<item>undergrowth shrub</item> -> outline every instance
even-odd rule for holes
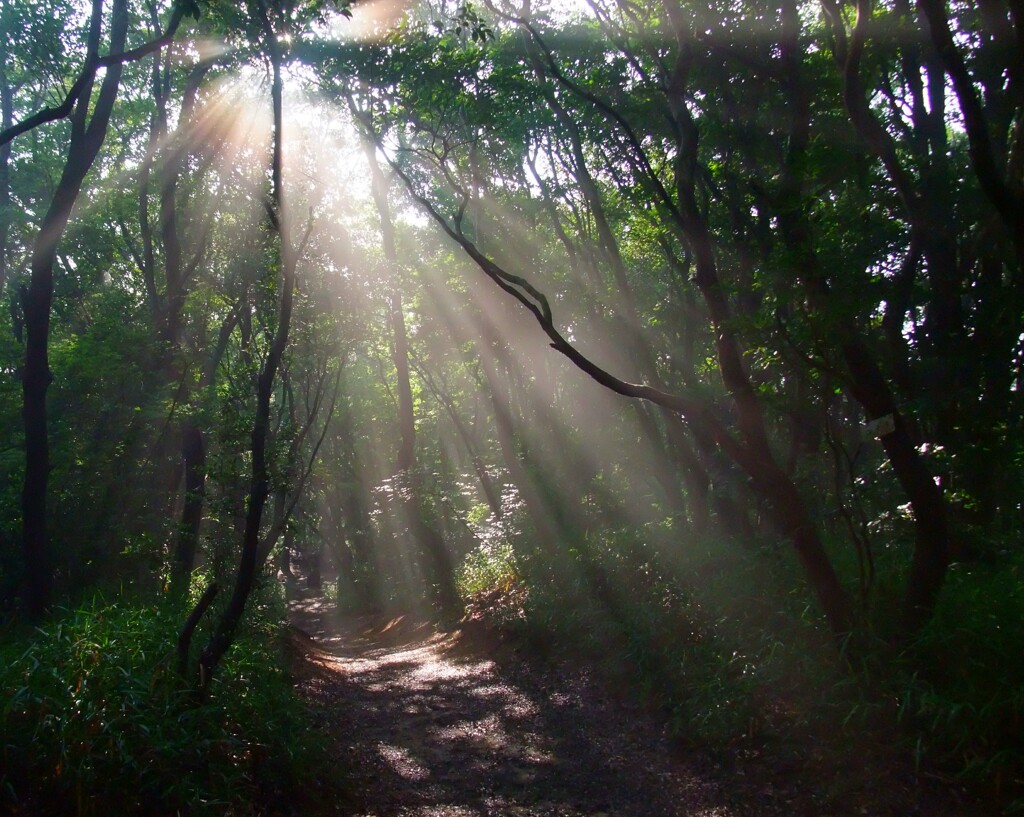
[[[724,748],[762,734],[765,720],[760,713],[760,688],[775,683],[772,671],[781,674],[782,655],[776,618],[798,618],[796,611],[768,615],[751,604],[748,583],[765,584],[764,574],[743,566],[746,557],[733,557],[724,565],[728,548],[712,541],[688,549],[685,566],[672,561],[679,549],[671,527],[651,524],[590,532],[566,548],[558,568],[543,560],[522,559],[528,592],[522,625],[529,636],[541,633],[572,650],[584,650],[645,701],[664,712],[669,730],[680,740],[708,748]],[[761,659],[771,655],[772,665]]]
[[[786,545],[771,541],[743,547],[724,541],[680,542],[671,525],[649,524],[587,532],[562,545],[560,563],[537,556],[535,544],[512,537],[510,548],[484,547],[464,564],[462,587],[486,598],[499,598],[511,575],[523,590],[522,615],[512,622],[523,634],[560,653],[583,651],[665,715],[668,728],[678,739],[707,748],[724,749],[767,742],[798,757],[873,753],[879,767],[898,757],[915,759],[924,772],[972,783],[979,792],[1024,811],[1024,559],[1005,555],[1000,563],[953,566],[931,622],[910,644],[897,637],[904,582],[891,553],[877,560],[880,570],[852,667],[842,661]],[[837,563],[846,577],[858,575],[848,547],[835,541]]]
[[[271,619],[275,604],[265,602],[225,658],[208,700],[197,705],[190,686],[177,675],[173,650],[183,613],[173,605],[155,606],[124,598],[111,601],[98,598],[75,609],[62,610],[40,630],[6,638],[0,646],[0,759],[0,805],[17,814],[129,815],[134,814],[242,815],[259,812],[298,789],[311,753],[303,710],[294,695],[282,664],[278,628]]]
[[[514,551],[507,542],[498,542],[486,542],[467,554],[456,572],[456,584],[461,594],[466,597],[495,590],[506,589],[519,579]]]
[[[996,795],[1015,799],[1016,812],[1024,812],[1024,608],[1024,560],[1018,556],[998,564],[953,565],[933,618],[900,658],[888,682],[889,692],[900,702],[899,715],[907,733],[914,736],[914,749],[920,758],[971,781],[984,783]]]

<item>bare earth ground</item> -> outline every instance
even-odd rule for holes
[[[674,745],[654,716],[611,692],[583,666],[541,659],[500,639],[459,629],[447,633],[404,619],[339,617],[325,600],[302,594],[290,604],[296,645],[295,674],[300,691],[311,704],[330,743],[334,761],[349,781],[349,795],[340,799],[325,792],[315,813],[361,817],[663,817],[682,815],[689,817],[860,817],[868,815],[965,817],[993,813],[968,804],[957,787],[945,783],[921,788],[890,770],[873,790],[855,793],[843,788],[841,768],[826,777],[778,758],[719,759]]]

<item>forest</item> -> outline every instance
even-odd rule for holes
[[[69,0],[0,0],[0,814],[359,814],[344,752],[303,690],[301,649],[288,605],[312,594],[337,621],[413,620],[516,645],[517,655],[588,665],[661,728],[674,750],[723,758],[790,756],[852,782],[824,793],[818,814],[910,814],[887,800],[878,770],[898,767],[908,789],[970,798],[964,814],[1015,814],[1024,805],[1024,9],[1017,0]],[[605,811],[384,811],[380,814],[593,814]]]

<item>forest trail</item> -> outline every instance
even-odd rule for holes
[[[720,817],[835,814],[789,774],[775,777],[735,768],[727,770],[706,755],[684,752],[667,738],[662,725],[638,707],[611,694],[583,668],[544,660],[492,639],[469,639],[464,629],[442,634],[427,624],[394,619],[338,617],[331,602],[305,594],[290,602],[292,624],[311,640],[302,651],[298,686],[323,719],[321,726],[332,738],[337,765],[346,768],[356,801],[337,805],[332,813],[368,817],[583,817]]]
[[[999,812],[974,801],[954,781],[915,775],[906,759],[885,751],[869,752],[850,744],[838,754],[746,748],[716,755],[685,747],[668,736],[662,719],[608,688],[584,663],[544,657],[526,645],[510,643],[475,623],[445,631],[410,617],[356,617],[339,614],[334,603],[293,584],[289,606],[295,650],[293,668],[298,691],[310,703],[330,748],[329,764],[345,779],[345,793],[309,792],[317,807],[291,812],[306,817],[642,817],[978,817]]]

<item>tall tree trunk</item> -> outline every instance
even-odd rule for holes
[[[751,478],[755,488],[768,502],[770,514],[777,529],[790,540],[833,633],[842,638],[852,630],[853,616],[850,601],[837,576],[802,497],[792,480],[778,464],[769,443],[761,404],[743,365],[739,342],[732,328],[731,309],[719,277],[712,239],[697,200],[698,128],[686,100],[693,57],[689,22],[677,0],[668,0],[666,7],[676,37],[677,53],[666,91],[668,106],[677,132],[678,148],[675,161],[676,205],[676,223],[682,237],[692,249],[695,261],[694,281],[703,298],[715,332],[715,343],[722,379],[736,409],[739,430],[742,437],[741,465]]]
[[[504,461],[524,503],[536,534],[539,550],[556,578],[575,577],[569,584],[576,585],[575,576],[581,580],[589,593],[614,620],[626,621],[626,601],[599,557],[595,558],[584,544],[585,517],[583,509],[568,496],[559,497],[539,470],[528,467],[516,441],[515,425],[510,407],[509,394],[498,375],[496,361],[501,360],[507,371],[511,371],[512,361],[500,339],[481,326],[480,361],[494,413],[496,430]]]
[[[469,456],[475,472],[480,483],[481,489],[493,515],[500,519],[503,514],[500,497],[493,480],[489,474],[470,431],[460,416],[457,408],[446,394],[428,376],[424,375],[424,379],[438,401],[445,409],[456,431],[457,436],[462,442]]]
[[[171,587],[175,593],[186,590],[194,565],[205,498],[206,460],[204,438],[201,430],[194,422],[186,422],[182,428],[182,452],[184,463],[184,500],[172,567]]]
[[[0,146],[0,298],[2,298],[8,276],[8,249],[11,221],[10,169],[11,146],[9,141]],[[0,44],[0,128],[6,130],[13,125],[13,92],[3,67],[6,62],[5,48]]]
[[[798,41],[799,22],[796,4],[790,0],[783,4],[783,31],[782,52],[787,70],[784,81],[792,117],[780,196],[779,221],[783,239],[807,294],[808,303],[817,314],[832,316],[828,329],[845,362],[850,395],[865,409],[869,420],[892,417],[891,429],[881,435],[882,444],[913,510],[915,525],[915,548],[906,590],[905,630],[913,633],[930,617],[949,562],[949,531],[944,497],[926,467],[876,359],[871,354],[852,320],[834,307],[826,275],[814,249],[804,203],[806,185],[798,169],[804,166],[810,131],[810,93],[801,75]],[[847,99],[853,117],[867,127],[862,118],[870,114],[860,109],[860,95],[850,92]],[[938,247],[947,267],[952,261],[947,241],[931,237],[927,244]],[[942,334],[953,331],[944,322]],[[940,292],[940,302],[951,297]],[[935,285],[942,291],[946,284]]]
[[[672,0],[666,5],[677,36],[678,53],[666,89],[666,100],[676,133],[677,149],[674,162],[675,194],[668,193],[645,154],[643,146],[630,131],[633,148],[644,158],[636,164],[650,175],[649,181],[671,218],[668,225],[690,246],[696,262],[694,280],[710,317],[721,376],[737,416],[736,434],[701,401],[683,393],[670,393],[650,385],[627,382],[611,374],[578,350],[557,328],[549,299],[526,279],[508,271],[483,253],[464,231],[461,217],[447,218],[396,160],[390,163],[412,197],[495,285],[519,302],[532,315],[549,338],[551,347],[599,384],[621,395],[652,401],[706,427],[717,445],[748,475],[756,492],[765,500],[777,531],[790,540],[812,591],[836,639],[844,643],[853,626],[853,612],[849,598],[831,564],[803,497],[775,458],[769,441],[761,402],[745,369],[727,295],[718,276],[714,245],[697,196],[697,126],[688,107],[689,73],[692,61],[692,36],[687,29],[688,19],[682,8]],[[592,95],[567,82],[572,90],[601,107]]]
[[[457,230],[447,230],[489,276],[529,308],[553,341],[552,345],[594,379],[621,394],[647,398],[686,417],[691,426],[704,426],[717,444],[749,476],[754,490],[765,500],[775,527],[791,541],[810,585],[833,633],[841,640],[852,630],[853,614],[849,599],[829,560],[805,502],[793,482],[777,462],[769,444],[761,405],[743,365],[739,342],[734,331],[730,305],[719,277],[713,242],[697,199],[698,128],[688,107],[689,80],[693,57],[693,38],[688,15],[676,0],[668,0],[665,6],[677,49],[665,86],[666,101],[676,134],[677,147],[674,165],[674,196],[664,187],[636,137],[629,133],[641,170],[670,216],[669,224],[692,252],[696,263],[693,280],[704,301],[712,325],[720,372],[736,411],[739,439],[733,436],[705,407],[686,395],[665,393],[661,388],[628,383],[610,375],[579,352],[555,329],[547,301],[529,285],[503,271],[473,248]],[[622,125],[621,114],[562,76],[549,52],[545,51],[546,65],[564,85]],[[534,41],[540,41],[536,30],[528,26]]]
[[[256,409],[251,436],[252,470],[240,560],[232,595],[200,657],[198,683],[200,692],[206,692],[221,659],[233,641],[259,568],[260,525],[269,490],[269,481],[266,452],[270,421],[270,405],[276,376],[287,345],[294,297],[297,258],[291,235],[289,214],[284,197],[283,180],[283,104],[282,55],[277,35],[264,2],[260,0],[260,13],[264,40],[272,65],[273,144],[271,166],[271,191],[268,209],[271,224],[278,236],[281,285],[277,314],[277,326],[257,382]]]
[[[339,422],[339,440],[347,457],[346,473],[348,489],[342,498],[342,502],[335,504],[343,508],[345,537],[352,547],[352,572],[357,598],[361,606],[368,610],[378,609],[382,606],[383,595],[376,562],[372,523],[366,509],[370,504],[360,460],[357,450],[350,405],[342,412]]]
[[[552,565],[557,567],[562,561],[563,553],[562,545],[566,537],[566,525],[560,523],[560,509],[553,508],[546,500],[521,460],[521,454],[516,443],[515,427],[506,394],[497,375],[490,339],[484,339],[480,344],[480,360],[494,414],[495,427],[502,456],[511,478],[526,506],[527,511],[536,533],[541,550]]]
[[[206,493],[206,457],[203,431],[193,413],[181,424],[182,450],[182,459],[184,470],[184,493],[181,516],[171,571],[171,592],[178,593],[187,590],[195,563]],[[199,384],[199,393],[203,392],[213,383],[216,371],[225,352],[232,333],[238,322],[242,307],[240,305],[229,314],[220,328],[217,343],[207,358]]]
[[[422,510],[420,481],[415,469],[415,420],[410,378],[409,347],[399,281],[395,281],[389,300],[389,316],[393,338],[393,361],[396,369],[400,434],[400,444],[394,469],[396,477],[403,482],[398,501],[408,527],[417,543],[427,556],[434,603],[446,614],[456,612],[462,607],[454,579],[455,567],[453,558],[442,536],[424,517]],[[371,173],[373,196],[380,218],[385,258],[392,275],[398,276],[399,264],[394,228],[387,196],[387,180],[377,160],[374,145],[365,140],[364,148]]]
[[[29,615],[38,619],[51,604],[53,576],[47,527],[47,497],[50,457],[48,440],[47,393],[52,376],[49,366],[48,345],[54,269],[59,243],[64,234],[84,179],[94,162],[105,138],[121,75],[120,63],[107,67],[98,95],[93,99],[95,68],[102,31],[102,0],[93,0],[86,61],[92,68],[85,89],[78,98],[71,120],[71,136],[65,166],[33,247],[30,283],[21,291],[25,326],[25,362],[22,375],[26,462],[22,495],[23,549],[26,571],[26,602]],[[111,52],[123,51],[128,25],[127,0],[113,0],[109,45]]]
[[[178,183],[187,154],[183,143],[193,123],[193,114],[199,88],[212,63],[206,60],[193,68],[186,81],[180,114],[177,137],[164,155],[159,174],[159,231],[164,272],[164,298],[160,301],[154,288],[152,300],[154,324],[164,347],[166,381],[177,388],[175,405],[186,406],[195,399],[184,369],[185,338],[182,325],[184,304],[188,289],[187,273],[178,223],[177,198]],[[170,496],[181,482],[176,473],[184,471],[184,491],[171,568],[171,588],[174,593],[185,592],[194,565],[205,498],[206,460],[203,433],[192,411],[182,411],[175,426],[180,451],[179,460],[174,467],[175,478],[168,481]],[[157,110],[152,127],[153,139],[158,143],[167,139],[167,97],[170,81],[168,65],[163,76],[157,63],[154,67],[152,87]],[[223,325],[211,358],[200,376],[200,392],[210,383],[226,344],[236,319],[234,311]],[[148,226],[147,190],[143,189],[140,214]],[[147,253],[147,264],[153,265],[151,248]]]
[[[535,74],[540,82],[545,83],[546,97],[568,141],[574,169],[573,176],[586,201],[597,232],[597,256],[611,272],[621,313],[614,322],[614,331],[635,367],[656,387],[661,388],[663,384],[651,346],[643,333],[641,317],[618,243],[608,219],[599,189],[590,171],[579,126],[548,86],[541,54],[533,43],[531,57]],[[689,519],[695,530],[704,531],[707,521],[707,476],[694,454],[677,417],[670,412],[660,411],[666,427],[664,436],[648,406],[637,403],[634,408],[641,431],[653,451],[650,464],[655,481],[659,484],[672,514],[686,519],[689,504]],[[560,225],[558,210],[551,204],[547,184],[537,172],[533,174],[548,204],[547,210],[563,243],[567,247],[572,243]],[[680,482],[680,470],[687,489],[685,497]],[[667,448],[672,457],[660,456],[661,451]],[[580,254],[573,251],[574,258]]]

